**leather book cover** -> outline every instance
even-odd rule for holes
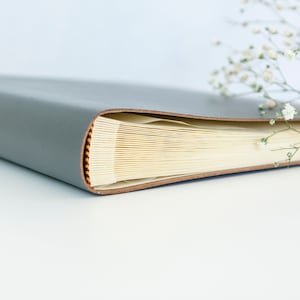
[[[217,175],[254,170],[272,168],[274,165],[267,165],[221,171],[174,177],[144,184],[96,192],[90,187],[85,178],[83,164],[85,142],[93,120],[99,115],[114,112],[126,112],[149,113],[209,120],[266,122],[268,118],[260,116],[258,108],[259,102],[252,99],[227,98],[207,93],[168,88],[106,82],[10,77],[1,76],[0,81],[0,157],[7,160],[94,193],[109,194],[125,192],[175,182]],[[300,164],[300,161],[296,161],[291,164]],[[295,121],[300,121],[299,116]]]

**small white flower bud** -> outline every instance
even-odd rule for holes
[[[278,30],[274,27],[267,27],[266,30],[271,34],[277,34],[278,32]]]
[[[276,122],[275,119],[271,119],[269,122],[269,123],[271,126],[275,125]]]
[[[275,101],[271,99],[267,99],[265,103],[265,107],[269,109],[272,109],[276,107],[277,105],[276,101]]]
[[[219,87],[219,90],[220,94],[225,95],[227,95],[228,91],[228,89],[223,85]]]
[[[285,30],[284,30],[283,34],[284,36],[289,38],[293,36],[293,32],[291,30],[287,29]]]
[[[273,74],[271,70],[269,69],[265,69],[265,70],[262,75],[263,75],[263,77],[264,81],[269,82],[271,82],[273,78]]]
[[[242,68],[242,64],[238,63],[235,63],[233,66],[233,70],[236,75],[239,74]]]
[[[255,27],[252,29],[252,33],[255,34],[259,34],[261,31],[259,27]]]
[[[272,48],[267,44],[263,44],[262,49],[266,51],[268,51]]]
[[[280,4],[277,4],[276,7],[277,10],[283,10],[284,8],[284,6]]]
[[[269,122],[269,123],[271,126],[275,125],[276,122],[275,119],[271,119]]]
[[[219,73],[219,71],[215,69],[213,70],[212,70],[210,75],[213,76],[217,76]]]
[[[213,87],[211,88],[217,89],[219,85],[218,81],[213,77],[207,82]]]
[[[246,73],[244,74],[240,77],[240,79],[242,82],[246,82],[249,78],[249,75]]]
[[[250,61],[256,58],[257,55],[256,54],[255,50],[251,49],[247,49],[243,51],[242,52],[242,53],[244,57],[245,60]]]
[[[268,53],[269,58],[275,60],[276,60],[278,56],[277,57],[277,52],[273,50],[269,50]]]
[[[211,42],[213,46],[217,46],[221,45],[221,41],[218,39],[216,38],[211,41],[213,42]]]

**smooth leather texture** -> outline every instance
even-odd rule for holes
[[[92,191],[85,182],[82,167],[82,156],[86,135],[91,123],[98,114],[114,111],[132,111],[176,115],[204,119],[254,121],[263,121],[269,119],[261,117],[257,108],[258,102],[251,99],[226,98],[211,94],[167,88],[104,82],[100,82],[12,77],[0,77],[0,157],[66,182],[83,189]],[[104,192],[109,193],[127,191],[167,183],[158,181],[154,184],[118,191]],[[189,178],[184,176],[171,181],[178,181],[202,177],[202,173]],[[218,175],[217,174],[207,174],[207,176]]]

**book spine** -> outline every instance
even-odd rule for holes
[[[91,121],[94,117],[95,112],[81,104],[77,106],[66,101],[61,100],[41,99],[34,97],[0,93],[0,157],[2,158],[71,184],[83,189],[87,189],[84,179],[84,150],[86,138]]]

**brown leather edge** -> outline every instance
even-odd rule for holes
[[[98,116],[102,116],[106,114],[113,113],[128,112],[163,115],[196,119],[202,120],[223,121],[255,122],[265,122],[270,120],[270,118],[220,118],[205,116],[199,116],[187,114],[182,114],[152,110],[136,109],[121,109],[115,108],[117,109],[110,109],[99,112],[94,117],[86,130],[82,144],[80,159],[80,168],[82,180],[86,189],[90,192],[99,195],[109,195],[135,191],[153,187],[163,185],[196,179],[204,178],[222,175],[269,169],[279,169],[272,164],[268,164],[257,166],[251,166],[247,167],[215,171],[189,175],[180,176],[156,181],[127,187],[105,190],[96,190],[92,188],[86,179],[84,166],[85,154],[86,140],[95,120]],[[281,164],[280,167],[284,167],[300,165],[300,161],[293,161],[295,162]],[[297,118],[296,122],[300,122]]]

